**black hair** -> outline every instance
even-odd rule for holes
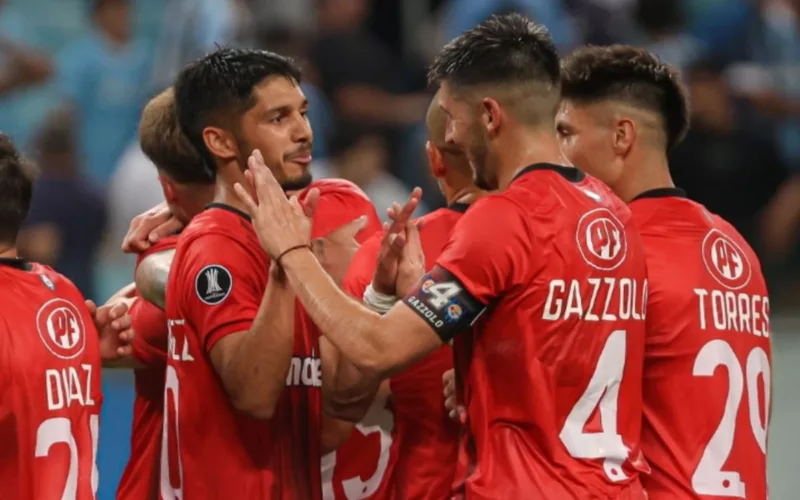
[[[0,133],[0,242],[8,244],[15,244],[17,236],[30,208],[33,190],[33,185],[36,175],[36,170],[32,163],[23,157],[6,134]]]
[[[562,98],[580,102],[592,103],[607,100],[619,100],[660,114],[664,122],[668,150],[680,143],[688,130],[690,119],[688,99],[677,68],[663,62],[655,55],[643,49],[622,45],[606,46],[587,46],[578,49],[565,59],[562,66]]]
[[[174,87],[179,123],[190,142],[200,154],[210,172],[216,172],[216,164],[202,137],[203,129],[211,125],[223,126],[235,130],[240,116],[255,104],[253,89],[269,77],[280,76],[300,84],[302,76],[301,70],[292,59],[264,50],[222,48],[187,65],[179,74]]]
[[[429,69],[428,78],[430,84],[448,82],[455,86],[468,86],[472,85],[540,82],[557,86],[560,78],[559,56],[557,50],[547,29],[517,12],[503,15],[495,15],[471,29],[466,31],[445,45]]]

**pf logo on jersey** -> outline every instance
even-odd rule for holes
[[[232,288],[233,281],[232,276],[226,268],[220,265],[208,265],[200,270],[197,275],[195,281],[196,293],[199,299],[204,303],[208,305],[217,305],[226,299]]]
[[[76,306],[69,301],[59,298],[55,298],[45,303],[38,311],[36,320],[38,333],[46,348],[55,356],[62,359],[71,359],[83,353],[86,341],[85,329],[82,317]]]
[[[600,270],[609,271],[618,267],[625,259],[627,251],[627,244],[624,227],[614,214],[606,208],[596,208],[583,215],[579,221],[576,233],[576,242],[581,255],[586,262],[592,267]]]
[[[751,266],[746,254],[740,246],[725,234],[717,229],[711,229],[705,237],[702,244],[703,259],[707,270],[720,285],[732,290],[738,290],[744,287],[749,283],[752,273]]]

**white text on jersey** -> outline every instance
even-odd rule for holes
[[[80,364],[80,370],[74,366],[58,369],[46,369],[45,374],[48,410],[52,411],[70,407],[75,404],[82,406],[92,406],[97,405],[91,393],[92,364]]]
[[[647,291],[647,280],[640,281],[636,279],[608,277],[600,278],[589,278],[584,282],[575,279],[569,280],[555,279],[550,281],[547,299],[543,311],[542,319],[549,321],[567,320],[572,317],[586,321],[644,320],[646,315]]]
[[[321,387],[322,383],[322,370],[320,358],[315,357],[312,352],[312,357],[302,357],[296,356],[292,357],[287,375],[286,382],[286,387],[296,387],[300,386],[311,387]]]
[[[769,313],[769,297],[732,291],[710,290],[698,288],[693,290],[698,300],[698,312],[701,329],[713,328],[720,331],[727,331],[748,333],[758,336],[769,337],[770,332]]]

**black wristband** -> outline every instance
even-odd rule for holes
[[[299,245],[295,245],[283,251],[275,260],[278,265],[282,267],[281,260],[284,256],[296,250],[303,249],[307,249],[311,250],[310,244],[303,244]]]

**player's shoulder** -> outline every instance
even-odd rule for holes
[[[249,216],[237,208],[228,205],[215,203],[210,205],[203,211],[195,216],[178,236],[176,246],[180,248],[199,241],[211,241],[221,239],[244,242],[249,242],[255,235]]]
[[[74,283],[69,278],[47,265],[32,262],[30,272],[38,277],[43,286],[43,294],[49,295],[53,294],[72,297],[82,303],[84,297],[82,293]]]
[[[370,200],[364,191],[352,182],[344,179],[334,178],[326,179],[314,180],[309,186],[300,196],[301,200],[305,197],[311,188],[315,188],[319,190],[321,197],[326,195],[335,194],[356,197],[368,201]]]
[[[168,251],[173,250],[177,247],[179,237],[179,233],[175,233],[159,240],[149,248],[137,255],[136,266],[137,267],[147,258],[153,255]]]
[[[440,231],[444,229],[452,229],[456,222],[461,219],[469,207],[469,205],[463,204],[455,204],[450,206],[434,210],[416,219],[422,222],[421,230],[423,233],[427,231]]]

